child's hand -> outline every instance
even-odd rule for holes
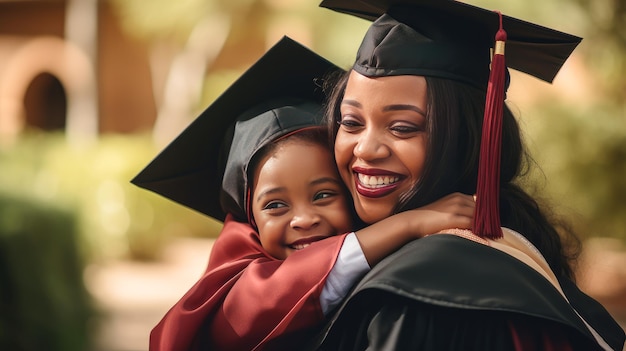
[[[457,228],[462,229],[471,229],[475,208],[475,203],[473,196],[460,193],[452,193],[428,205],[412,210],[406,211],[409,215],[411,228],[415,228],[414,234],[418,237],[422,237],[431,234],[439,232],[445,229]]]

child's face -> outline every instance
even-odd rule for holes
[[[351,230],[351,221],[346,196],[341,179],[338,174],[332,155],[329,150],[320,145],[309,142],[297,141],[287,141],[260,161],[254,175],[252,201],[252,211],[259,233],[262,246],[275,258],[284,259],[295,251],[303,248],[316,241]]]

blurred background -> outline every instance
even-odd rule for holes
[[[149,331],[193,283],[206,266],[213,238],[217,235],[222,224],[132,185],[128,181],[246,69],[285,34],[347,69],[369,23],[319,7],[317,0],[0,0],[0,350],[147,350]],[[577,273],[579,285],[626,326],[626,27],[626,0],[470,0],[466,2],[584,37],[552,86],[514,71],[507,101],[520,119],[529,146],[541,170],[531,172],[525,187],[555,205],[555,213],[569,220],[584,241]]]

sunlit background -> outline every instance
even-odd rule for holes
[[[220,223],[130,185],[129,180],[249,66],[285,34],[345,68],[349,67],[368,22],[320,8],[315,0],[0,0],[0,350],[67,350],[126,351],[147,350],[148,333],[170,306],[187,290],[203,270]],[[554,204],[556,213],[569,219],[584,242],[578,273],[579,284],[626,326],[626,102],[626,0],[474,0],[466,2],[585,37],[551,86],[514,71],[508,101],[520,119],[528,144],[542,171],[533,173],[527,188]]]

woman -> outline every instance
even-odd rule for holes
[[[322,333],[316,348],[327,350],[579,350],[622,350],[625,334],[601,305],[581,292],[574,283],[569,251],[544,211],[517,183],[527,163],[517,123],[507,107],[503,105],[501,154],[496,181],[499,204],[495,215],[505,229],[488,235],[474,227],[481,240],[466,240],[453,235],[437,235],[414,241],[380,262],[359,282]],[[366,34],[351,72],[340,81],[329,105],[329,125],[335,140],[335,155],[340,174],[352,194],[357,215],[369,225],[392,214],[423,205],[451,192],[476,193],[479,176],[479,157],[484,157],[481,147],[481,128],[486,96],[494,98],[488,105],[497,105],[498,94],[488,93],[490,66],[489,49],[498,30],[498,15],[454,1],[423,1],[413,5],[395,5],[374,22]],[[550,82],[577,42],[577,38],[506,17],[503,24],[512,42],[508,65]],[[365,15],[380,2],[366,2],[362,8],[336,7],[340,11]],[[474,239],[471,232],[453,229],[446,232]]]

